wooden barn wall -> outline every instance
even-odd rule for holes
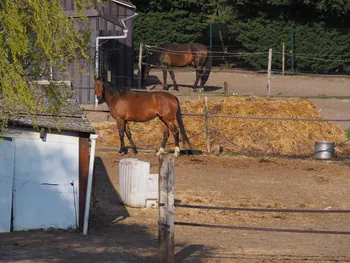
[[[73,87],[76,94],[77,99],[80,104],[93,104],[95,99],[94,94],[94,80],[95,68],[94,59],[90,61],[88,60],[82,59],[74,61],[69,67],[66,74],[62,74],[62,73],[54,69],[54,79],[57,80],[71,81]],[[97,35],[97,31],[96,30],[98,21],[98,17],[89,17],[89,26],[93,29],[91,33],[91,40],[92,46],[90,50],[90,54],[92,58],[94,58],[95,52],[95,43]]]
[[[113,87],[124,87],[129,88],[133,87],[133,37],[133,19],[125,21],[128,31],[126,39],[110,40],[102,40],[102,48],[100,45],[100,75],[106,78],[109,69],[111,72]],[[79,103],[82,104],[93,104],[95,99],[94,92],[95,59],[91,61],[83,60],[76,61],[68,66],[68,73],[64,75],[54,69],[54,80],[60,80],[71,81]],[[101,17],[91,16],[89,18],[90,27],[92,28],[91,35],[91,57],[95,58],[95,44],[97,36],[123,35],[122,28],[108,21]],[[117,20],[125,18],[133,15],[134,11],[129,8],[107,1],[106,0],[101,8],[102,15],[114,18]],[[73,10],[73,0],[61,0],[63,5],[67,11]]]
[[[69,11],[74,10],[74,7],[73,0],[61,0],[61,5],[66,9],[64,10]]]
[[[133,87],[133,41],[133,19],[128,19],[125,23],[128,29],[127,38],[123,39],[111,40],[105,41],[101,49],[100,57],[102,61],[100,60],[101,70],[100,74],[106,78],[109,69],[111,72],[111,80],[114,87],[122,87],[129,88]],[[124,6],[111,3],[106,3],[102,10],[104,15],[118,19],[123,19],[134,14],[134,11]],[[101,22],[99,25],[100,35],[122,35],[123,33],[122,28],[116,27],[117,31],[109,29],[107,21],[101,18]]]

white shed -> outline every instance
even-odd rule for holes
[[[38,129],[33,128],[34,121],[31,115],[16,116],[9,121],[9,129],[0,134],[0,178],[0,232],[6,232],[22,230],[56,228],[66,229],[71,228],[82,228],[84,220],[85,204],[87,189],[88,176],[92,176],[92,166],[89,170],[89,138],[93,139],[91,144],[95,146],[95,129],[86,118],[77,101],[73,92],[71,90],[71,97],[67,101],[64,112],[58,116],[37,116]],[[91,147],[90,158],[94,158],[94,147]],[[55,127],[59,119],[60,127]],[[91,167],[94,162],[90,160]]]

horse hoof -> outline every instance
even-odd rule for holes
[[[127,154],[127,150],[125,149],[121,149],[118,151],[118,155],[122,155],[120,156]]]
[[[180,153],[180,148],[179,147],[175,147],[174,154],[175,157],[178,157]]]
[[[204,88],[200,88],[199,91],[200,92],[204,92]]]
[[[165,152],[165,149],[161,147],[157,153],[156,155],[159,156]]]
[[[135,149],[133,149],[132,152],[134,155],[138,154],[138,151]]]

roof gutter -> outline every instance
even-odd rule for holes
[[[96,140],[99,136],[96,134],[92,134],[90,135],[91,143],[90,153],[89,166],[88,177],[87,188],[84,217],[83,232],[84,235],[87,235],[88,229],[88,225],[90,209],[91,196],[92,188],[93,175],[94,167],[95,154],[96,144]]]
[[[127,2],[115,0],[111,0],[114,2],[124,6],[128,7],[132,9],[137,9],[135,8],[137,7],[132,4]]]
[[[138,13],[134,13],[134,14],[126,18],[120,20],[124,28],[123,29],[123,35],[113,36],[100,36],[96,38],[96,47],[95,66],[95,76],[98,77],[99,71],[99,45],[100,47],[99,41],[102,40],[119,39],[123,39],[127,38],[128,29],[125,23],[125,21],[130,19],[138,15]],[[97,107],[98,104],[98,100],[96,94],[95,96],[95,106]]]

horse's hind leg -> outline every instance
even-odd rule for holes
[[[163,138],[161,146],[158,152],[157,151],[157,156],[158,156],[163,153],[164,153],[166,145],[169,135],[169,129],[167,125],[162,121],[163,134]]]
[[[197,87],[200,78],[201,78],[202,73],[202,69],[197,68],[196,71],[196,79],[193,87],[193,91],[197,91],[197,89],[198,85]]]
[[[171,77],[174,84],[174,90],[179,91],[178,87],[178,83],[177,85],[175,78],[175,75],[173,71],[174,70],[169,70],[169,73]]]
[[[167,69],[164,68],[162,69],[163,73],[163,90],[168,90],[167,79]]]
[[[202,74],[201,74],[200,89],[201,92],[204,91],[204,86],[208,78],[208,71],[207,73],[205,68]]]
[[[118,153],[118,154],[122,155],[126,153],[127,153],[127,151],[125,147],[124,140],[125,125],[125,121],[123,119],[117,118],[117,124],[120,140],[120,149]]]
[[[131,132],[130,130],[129,123],[125,121],[125,132],[131,145],[133,153],[135,154],[139,153],[138,152],[136,148],[136,146],[132,138]]]
[[[179,143],[179,132],[173,120],[172,122],[168,122],[168,126],[170,130],[173,134],[175,143],[174,155],[177,156],[178,156],[180,152]]]

